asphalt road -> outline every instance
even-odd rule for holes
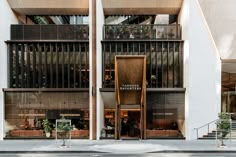
[[[9,153],[2,153],[4,154],[0,154],[0,157],[235,157],[236,155],[236,153],[155,153],[137,154],[138,155],[132,154],[119,154],[101,153],[50,153],[46,154],[42,153],[34,153],[36,154],[30,153],[19,154]]]

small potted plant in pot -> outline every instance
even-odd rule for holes
[[[73,128],[70,124],[70,122],[68,122],[63,116],[59,121],[58,123],[57,121],[57,131],[58,135],[62,138],[63,142],[61,146],[64,146],[62,147],[66,146],[65,141],[67,140],[65,140],[67,136],[69,133]]]
[[[42,124],[44,129],[44,131],[46,135],[47,138],[49,138],[51,134],[52,129],[50,125],[50,121],[49,123],[48,119],[44,119],[46,120],[43,120]]]
[[[224,143],[223,141],[224,139],[227,135],[228,134],[230,133],[231,127],[231,117],[230,113],[222,112],[218,114],[219,119],[217,123],[217,128],[221,133],[221,145],[222,147],[226,145]]]

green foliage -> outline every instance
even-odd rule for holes
[[[65,139],[68,134],[73,128],[74,127],[70,126],[70,122],[66,121],[65,118],[63,117],[62,116],[61,121],[57,122],[58,126],[57,124],[57,132],[59,136],[63,139],[63,143],[62,146],[65,146]],[[65,121],[63,121],[64,119]]]
[[[68,132],[72,130],[73,128],[74,127],[70,126],[69,122],[58,122],[57,128],[58,132]]]
[[[49,123],[48,119],[45,119],[45,121],[44,119],[42,123],[45,133],[50,133],[52,129],[50,125],[50,121]]]
[[[41,16],[33,16],[33,20],[37,23],[35,24],[48,24],[48,22],[45,17]]]
[[[61,119],[62,121],[58,122],[56,123],[58,124],[57,127],[57,131],[60,136],[64,139],[69,131],[71,131],[73,128],[68,121],[64,121],[62,120],[66,120],[65,119],[63,116]]]
[[[217,122],[217,127],[222,133],[222,138],[226,136],[230,131],[231,126],[230,123],[231,116],[230,113],[224,112],[222,112],[218,114],[219,120],[218,124]]]

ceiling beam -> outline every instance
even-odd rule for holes
[[[165,14],[178,14],[181,8],[183,0],[148,0],[144,2],[143,0],[102,0],[102,2],[104,10],[104,14],[107,15],[146,15]]]
[[[20,15],[88,15],[89,9],[89,0],[42,0],[7,0],[9,4],[13,11]]]

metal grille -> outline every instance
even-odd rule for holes
[[[9,62],[10,86],[12,88],[43,88],[41,87],[50,88],[89,88],[89,49],[88,42],[61,42],[63,43],[46,42],[22,43],[18,42],[16,43],[8,43]]]
[[[73,26],[69,27],[66,25],[58,25],[58,39],[61,40],[71,40],[75,39],[75,31]]]
[[[22,40],[24,37],[23,29],[23,25],[11,25],[11,40]]]
[[[11,40],[88,40],[89,36],[89,26],[87,25],[11,25]]]
[[[40,39],[40,27],[36,25],[25,25],[24,28],[23,32],[24,34],[24,39],[29,40],[35,40]]]
[[[102,53],[103,57],[103,88],[114,88],[115,84],[114,85],[115,79],[115,74],[114,59],[116,55],[146,55],[146,62],[147,74],[146,72],[147,86],[149,88],[182,88],[183,86],[183,41],[151,41],[153,42],[147,41],[118,41],[114,42],[104,41],[102,50],[103,49]]]
[[[54,25],[41,25],[41,39],[44,40],[53,40],[57,39],[57,27],[56,29]]]

